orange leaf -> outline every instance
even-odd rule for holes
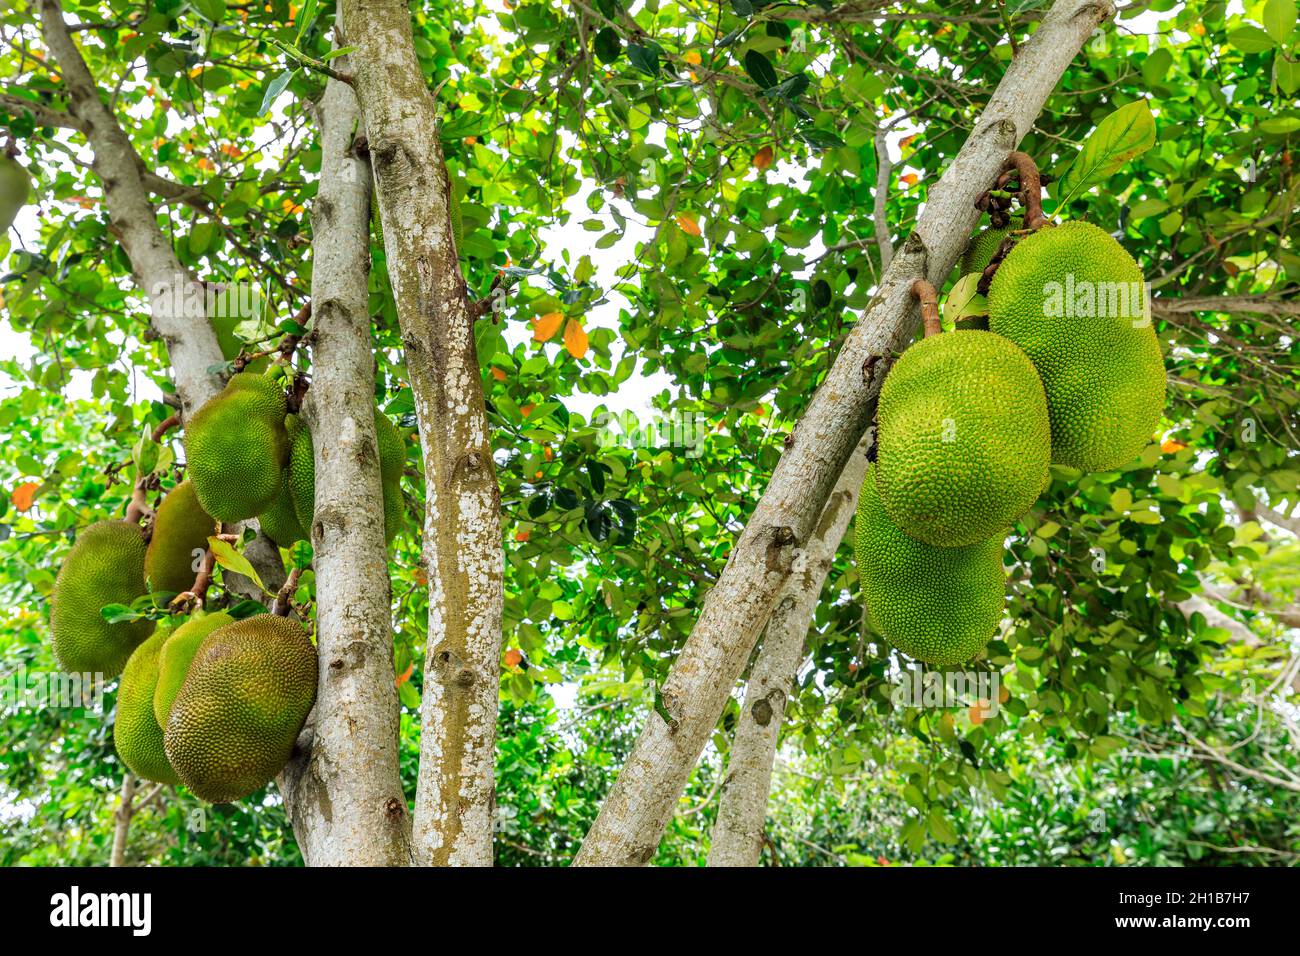
[[[416,583],[421,586],[426,586],[428,583],[428,579],[427,572],[422,568],[416,568],[413,573],[413,578]]]
[[[531,414],[534,408],[536,407],[534,403],[529,403],[519,407],[521,414],[526,417]]]
[[[518,542],[527,542],[530,537],[530,531],[525,529],[516,532],[515,539]]]
[[[505,664],[509,667],[518,667],[523,659],[523,653],[518,649],[512,648],[505,653]]]
[[[564,315],[559,312],[550,312],[534,319],[534,328],[533,337],[535,341],[540,342],[550,341],[559,329],[564,319]]]
[[[543,448],[544,458],[548,461],[553,460],[553,453],[552,449],[548,446]]]
[[[756,152],[752,160],[753,167],[757,169],[766,169],[772,164],[774,153],[773,149],[770,145],[763,147]]]
[[[692,65],[700,65],[702,62],[702,56],[696,51],[689,51],[682,56],[685,63]]]
[[[26,482],[16,487],[11,495],[11,502],[20,511],[27,511],[32,507],[37,490],[41,484],[37,482]]]
[[[701,229],[696,220],[693,216],[686,214],[680,214],[675,219],[677,225],[688,235],[697,237],[701,235]]]
[[[1169,454],[1175,453],[1186,448],[1186,445],[1174,439],[1165,440],[1161,445],[1161,452]]]
[[[504,382],[507,377],[505,371],[502,369],[495,366],[491,368],[491,375],[498,381]]]
[[[404,683],[409,680],[413,672],[414,665],[412,661],[408,666],[404,672],[396,677],[396,686],[400,687]]]
[[[900,181],[910,186],[915,184],[918,180],[917,174],[909,173],[900,177]]]
[[[571,319],[566,326],[564,334],[564,341],[567,351],[576,359],[582,359],[588,352],[588,336],[581,323]]]

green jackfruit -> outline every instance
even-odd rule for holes
[[[404,510],[400,481],[406,461],[405,441],[400,431],[387,417],[376,409],[375,416],[376,438],[379,456],[385,515],[385,539],[389,544],[399,532],[404,521]],[[299,522],[304,529],[310,529],[314,516],[314,447],[309,430],[304,427],[296,434],[290,456],[289,481],[293,493],[294,507]]]
[[[1054,228],[1044,228],[1021,240],[1000,266],[989,288],[990,330],[1013,341],[1029,356],[1044,384],[1051,419],[1053,461],[1086,471],[1108,470],[1129,463],[1149,441],[1160,420],[1165,400],[1165,371],[1159,344],[1149,316],[1142,275],[1136,263],[1116,240],[1094,224],[1070,221]]]
[[[233,522],[255,517],[271,507],[279,494],[283,472],[288,460],[289,447],[284,425],[287,404],[281,387],[266,377],[248,373],[234,374],[222,392],[203,405],[185,428],[185,445],[190,479],[205,510],[220,521]]]
[[[209,614],[194,616],[171,632],[158,654],[158,677],[153,699],[154,716],[160,728],[165,727],[172,704],[183,683],[191,662],[203,640],[216,629],[231,623],[235,620],[223,611]]]
[[[101,607],[110,604],[130,604],[145,593],[144,566],[146,547],[139,526],[125,520],[98,521],[81,532],[59,572],[53,588],[50,626],[54,653],[60,667],[67,672],[101,672],[106,680],[120,673],[134,649],[152,633],[155,624],[147,620],[109,624],[101,617]]]
[[[176,786],[180,781],[167,759],[164,749],[162,728],[156,718],[153,705],[159,674],[159,652],[171,635],[165,630],[160,630],[136,648],[127,662],[120,681],[114,728],[114,741],[119,757],[132,772],[147,780]]]
[[[892,522],[912,538],[939,547],[970,545],[1000,533],[1030,508],[1046,485],[1051,454],[1049,417],[1044,390],[1033,365],[1015,344],[988,331],[960,330],[927,337],[908,348],[887,375],[878,400],[878,480],[882,499]]]
[[[992,639],[1001,620],[1005,594],[1005,573],[1002,566],[1002,538],[993,538],[963,547],[937,548],[909,538],[888,519],[879,496],[873,469],[869,471],[861,491],[856,519],[855,548],[863,597],[870,622],[892,645],[916,660],[935,665],[966,663]]]
[[[30,194],[31,180],[30,175],[21,164],[6,155],[0,154],[0,234],[7,232],[14,222],[18,213],[27,202]]]
[[[961,274],[981,273],[989,264],[1004,238],[1012,232],[1023,229],[1023,216],[1013,216],[1006,227],[987,227],[972,238],[961,261]]]
[[[166,495],[155,516],[145,562],[145,575],[151,591],[185,592],[193,585],[197,572],[197,565],[207,547],[207,538],[217,533],[217,523],[200,505],[191,480],[178,485]]]
[[[261,530],[279,546],[287,548],[296,542],[302,540],[308,540],[309,536],[297,518],[291,480],[290,470],[287,466],[283,472],[280,492],[271,508],[259,515],[258,519]],[[286,432],[290,447],[290,456],[299,431],[306,430],[297,416],[289,415],[285,421]]]
[[[318,655],[305,630],[293,621],[270,615],[257,615],[214,630],[201,642],[169,713],[164,738],[166,754],[181,779],[201,799],[218,804],[249,796],[269,783],[289,760],[296,738],[315,701]]]

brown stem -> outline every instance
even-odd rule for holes
[[[291,598],[297,588],[303,569],[295,566],[290,572],[284,584],[276,595],[270,612],[277,616],[286,617],[292,609]]]
[[[134,486],[132,497],[125,516],[125,520],[138,524],[151,512],[147,502],[146,488],[147,476],[137,480]]]
[[[211,584],[215,565],[215,556],[213,550],[206,549],[194,582],[191,589],[178,595],[173,599],[172,604],[185,603],[186,611],[204,607],[207,592]]]
[[[1025,212],[1025,226],[1029,229],[1037,229],[1049,224],[1043,212],[1041,195],[1042,185],[1036,164],[1028,154],[1020,151],[1013,151],[1008,157],[1003,168],[1007,171],[1014,169],[1017,173],[1020,186],[1020,199]]]
[[[911,290],[912,295],[919,301],[923,323],[925,337],[929,337],[939,334],[942,330],[936,290],[932,284],[924,279],[917,279],[912,283]]]
[[[179,412],[174,412],[156,427],[151,436],[152,441],[158,442],[172,429],[179,425],[181,421],[181,417]]]
[[[1002,241],[982,273],[976,291],[981,295],[987,295],[992,281],[998,269],[1005,258],[1014,247],[1018,238],[1014,236],[1007,236]]]

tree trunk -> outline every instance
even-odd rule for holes
[[[751,672],[740,717],[736,727],[708,857],[709,867],[757,867],[763,843],[765,818],[773,765],[791,686],[804,655],[803,648],[826,578],[855,509],[868,464],[867,455],[871,441],[867,438],[860,442],[829,498],[813,538],[786,583],[762,637],[758,655]]]
[[[109,866],[113,868],[124,867],[125,857],[131,820],[134,813],[133,803],[136,787],[134,775],[128,770],[124,773],[119,805],[114,815],[115,823]]]
[[[43,36],[60,69],[67,92],[71,114],[77,118],[93,153],[92,166],[103,186],[105,205],[115,233],[129,257],[138,284],[151,303],[151,324],[166,344],[184,418],[222,388],[220,379],[207,370],[223,361],[217,338],[203,310],[203,295],[194,295],[194,281],[176,257],[167,238],[157,224],[157,216],[143,182],[141,160],[114,115],[100,99],[99,89],[66,26],[58,0],[39,0]]]
[[[342,5],[343,25],[365,123],[390,274],[419,425],[426,485],[423,559],[429,579],[428,637],[425,651],[420,762],[413,825],[414,855],[419,864],[488,865],[492,863],[493,772],[503,600],[503,562],[498,488],[473,333],[475,315],[460,269],[449,216],[450,184],[439,140],[436,108],[414,50],[409,7],[403,0],[346,0]]]
[[[660,692],[669,720],[654,710],[575,859],[578,865],[642,865],[653,855],[691,771],[779,595],[801,542],[807,541],[834,485],[874,414],[876,397],[893,356],[906,347],[915,329],[917,312],[909,289],[914,279],[925,277],[941,288],[980,217],[974,201],[993,183],[1007,156],[1028,132],[1053,88],[1092,31],[1115,13],[1109,0],[1057,0],[1031,39],[1020,48],[965,145],[930,192],[916,228],[882,275],[878,290],[790,438],[788,446]]]
[[[392,651],[391,606],[381,479],[374,420],[374,365],[368,309],[370,170],[355,148],[360,131],[360,109],[349,85],[330,79],[317,112],[322,155],[320,181],[312,209],[313,379],[302,412],[315,440],[315,512],[310,529],[317,582],[316,622],[320,673],[309,747],[282,772],[280,784],[301,852],[309,865],[404,865],[410,862],[409,821],[398,768],[399,712]],[[337,59],[335,69],[347,70],[344,58]]]
[[[100,180],[112,228],[129,257],[137,284],[150,300],[152,325],[166,344],[184,420],[222,388],[220,378],[208,371],[224,361],[217,338],[206,316],[203,292],[177,258],[160,226],[145,184],[144,164],[114,115],[101,100],[100,92],[64,20],[59,0],[39,0],[43,37],[60,68],[76,128],[84,134],[92,150],[92,169]],[[268,588],[275,589],[285,578],[277,547],[262,535],[248,544],[245,554]],[[224,579],[227,587],[244,597],[261,600],[263,596],[254,583],[233,573]]]

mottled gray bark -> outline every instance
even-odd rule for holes
[[[410,11],[404,0],[343,0],[342,21],[358,98],[364,115],[387,258],[419,427],[425,476],[424,562],[428,576],[428,622],[421,715],[421,752],[412,828],[416,862],[432,865],[491,865],[494,798],[494,751],[499,681],[504,558],[501,539],[500,502],[474,337],[475,312],[461,274],[449,216],[450,184],[440,144],[436,106],[414,51]]]
[[[718,814],[711,836],[708,867],[758,866],[761,853],[772,770],[790,690],[804,656],[803,648],[826,580],[840,544],[854,514],[868,463],[869,439],[864,439],[855,450],[828,500],[813,537],[785,585],[765,629],[751,671],[734,736],[720,798]]]
[[[316,576],[316,622],[320,676],[309,742],[282,773],[280,783],[301,852],[309,866],[410,864],[409,820],[398,768],[398,706],[392,649],[391,602],[380,469],[374,421],[374,365],[368,308],[370,168],[356,148],[361,134],[359,105],[349,85],[331,78],[316,112],[322,154],[320,182],[312,208],[313,379],[302,412],[314,439],[315,513],[310,528]],[[337,58],[335,69],[347,70],[346,58]]]
[[[882,276],[877,293],[855,327],[793,434],[768,486],[703,607],[702,613],[660,692],[667,717],[654,710],[577,856],[577,865],[642,865],[651,859],[688,778],[789,575],[800,546],[809,539],[834,485],[874,414],[876,398],[893,356],[904,348],[915,331],[917,313],[909,287],[919,277],[941,287],[964,248],[979,216],[974,201],[993,183],[1007,156],[1030,129],[1051,91],[1093,30],[1115,13],[1111,2],[1056,0],[1033,37],[1020,48],[961,151],[931,190],[916,228]]]

